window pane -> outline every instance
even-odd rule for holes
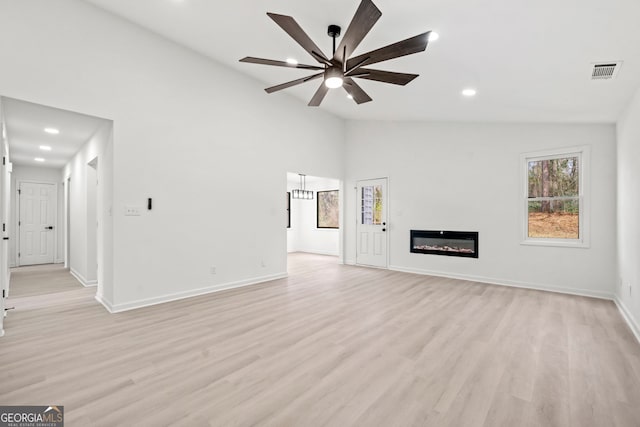
[[[291,228],[291,209],[290,211],[291,193],[289,192],[288,191],[286,195],[287,209],[286,207],[287,213],[287,228]]]
[[[373,199],[374,199],[372,186],[362,186],[361,203],[361,210],[362,208],[361,217],[361,224],[366,225],[371,225],[373,222]]]
[[[317,191],[317,228],[339,228],[339,194],[338,190],[334,190],[330,191]]]
[[[376,226],[382,224],[382,196],[383,198],[382,191],[382,186],[375,186],[374,192],[375,196],[374,203],[374,213],[373,222]]]
[[[575,239],[579,239],[579,202],[578,198],[566,200],[534,201],[528,201],[528,236],[534,238],[546,238]]]
[[[382,186],[362,186],[361,203],[362,208],[361,217],[361,224],[366,225],[382,225]]]
[[[579,196],[579,172],[578,157],[564,157],[555,159],[530,161],[528,163],[528,198],[541,197]]]

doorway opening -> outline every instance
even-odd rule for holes
[[[98,203],[97,199],[98,189],[98,158],[96,157],[87,163],[86,170],[86,215],[87,217],[86,222],[87,226],[86,231],[86,254],[87,258],[86,265],[86,280],[88,284],[97,285],[98,281],[98,215]]]
[[[8,228],[7,269],[12,268],[11,275],[0,284],[11,304],[18,307],[25,303],[22,299],[36,297],[41,301],[55,301],[61,304],[65,295],[72,299],[72,287],[96,294],[96,286],[100,289],[100,277],[98,269],[103,248],[99,248],[102,232],[100,223],[113,220],[102,213],[100,207],[110,205],[110,195],[98,190],[99,175],[112,176],[113,122],[106,119],[12,98],[0,96],[0,119],[3,130],[3,142],[9,149],[4,161],[10,168],[10,198],[2,201],[2,209],[7,209],[14,219]],[[12,285],[9,293],[9,280]]]
[[[295,262],[289,262],[298,254],[313,254],[326,257],[333,257],[336,263],[341,263],[343,250],[342,239],[343,209],[343,182],[337,178],[310,176],[298,173],[287,173],[286,211],[287,215],[287,236],[288,272],[291,264],[295,269]],[[297,257],[304,260],[314,259],[311,257]]]

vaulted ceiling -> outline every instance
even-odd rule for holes
[[[424,120],[511,122],[614,122],[640,83],[640,2],[635,0],[487,0],[374,0],[383,16],[355,52],[359,54],[429,30],[437,31],[441,39],[430,44],[425,52],[379,64],[380,69],[421,74],[419,78],[404,87],[363,80],[361,85],[375,101],[357,106],[341,89],[331,91],[320,108],[347,119]],[[206,0],[85,0],[260,81],[267,87],[311,74],[300,70],[239,63],[240,57],[249,56],[284,60],[289,57],[314,65],[314,60],[265,14],[271,12],[293,16],[314,41],[330,56],[332,47],[326,32],[328,24],[337,24],[346,29],[360,0],[250,0],[221,2]],[[300,108],[304,108],[321,82],[317,80],[270,95],[263,92],[258,96],[293,96],[300,99]],[[624,61],[614,80],[591,81],[592,62]],[[478,89],[474,98],[463,97],[460,92],[467,87]]]

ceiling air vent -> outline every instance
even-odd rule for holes
[[[615,77],[620,67],[622,62],[618,61],[619,62],[594,63],[592,70],[592,80],[604,80],[611,79]]]

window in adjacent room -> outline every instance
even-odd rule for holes
[[[588,246],[587,207],[585,197],[588,153],[586,147],[576,149],[560,150],[524,155],[525,180],[524,215],[524,244],[564,246]]]
[[[317,228],[333,228],[335,229],[339,228],[339,190],[332,190],[330,191],[317,191]]]
[[[292,193],[288,192],[286,194],[286,200],[287,222],[287,228],[291,228],[291,194]]]

